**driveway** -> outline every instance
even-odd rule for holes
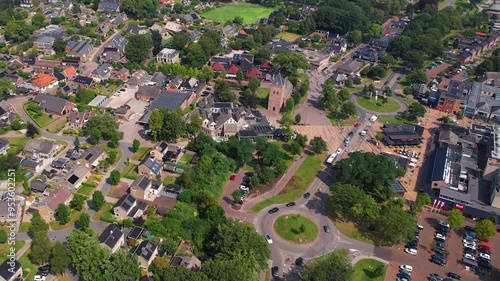
[[[109,102],[106,106],[106,107],[113,108],[117,108],[128,103],[130,100],[135,99],[135,94],[137,91],[137,89],[131,88],[120,87],[114,94],[108,98]],[[118,96],[114,95],[115,93],[119,93],[120,95]],[[125,91],[118,91],[121,89],[125,89]]]

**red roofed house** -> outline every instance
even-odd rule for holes
[[[264,61],[260,67],[261,70],[269,71],[270,70],[274,67],[273,66],[270,61],[266,60],[265,63]]]
[[[41,73],[32,81],[32,85],[36,87],[38,91],[43,92],[49,88],[53,87],[53,86],[57,85],[57,78],[51,75],[45,74],[46,73]]]
[[[58,206],[61,204],[68,206],[73,197],[73,195],[68,189],[62,188],[53,191],[46,199],[48,199],[42,202],[38,205],[32,205],[31,207],[39,211],[39,213],[44,220],[48,222],[55,220],[55,214]]]
[[[237,73],[239,69],[236,65],[232,64],[234,65],[231,65],[228,69],[226,74],[226,78],[235,78]]]
[[[77,76],[77,72],[73,66],[70,66],[66,68],[63,70],[63,74],[67,77],[65,78],[71,79]]]
[[[214,62],[216,63],[212,64],[212,70],[215,71],[220,71],[224,70],[224,66],[220,63],[218,62]]]
[[[260,79],[262,74],[260,70],[258,68],[254,67],[252,69],[247,72],[247,76],[248,78],[252,77],[256,77]]]

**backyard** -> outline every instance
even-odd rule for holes
[[[282,32],[275,37],[289,42],[294,42],[299,39],[303,37],[302,35],[288,32]]]
[[[132,154],[131,159],[132,160],[140,161],[141,160],[149,153],[150,149],[149,147],[139,147],[137,151]]]
[[[276,10],[275,8],[265,7],[257,5],[243,4],[229,4],[221,7],[210,10],[201,14],[201,16],[209,19],[217,21],[223,24],[229,20],[233,20],[237,16],[243,17],[243,22],[247,24],[251,24],[256,23],[259,19],[267,17],[274,11]]]
[[[322,164],[327,154],[321,154],[319,155],[308,155],[304,161],[287,184],[285,188],[277,195],[262,201],[254,205],[250,209],[250,213],[256,213],[268,206],[281,203],[285,203],[296,200],[302,196],[317,175],[322,168]]]
[[[280,217],[276,220],[274,224],[274,228],[277,234],[282,238],[293,243],[298,243],[300,244],[313,242],[316,238],[318,234],[318,229],[314,222],[302,216],[298,215],[285,215]]]
[[[101,221],[111,222],[115,222],[116,220],[112,213],[113,205],[112,203],[106,202],[101,209],[93,215],[92,220],[94,221],[103,220]]]
[[[395,112],[399,111],[400,107],[399,103],[397,102],[392,98],[386,98],[386,102],[384,104],[383,100],[383,97],[379,97],[377,101],[375,101],[375,98],[371,98],[364,96],[360,96],[356,98],[356,102],[362,107],[370,111],[376,112],[387,113]]]
[[[128,179],[134,180],[137,178],[138,174],[137,175],[136,165],[129,163],[128,165],[124,167],[120,176]]]
[[[47,113],[42,111],[38,105],[31,101],[29,101],[23,105],[23,107],[25,111],[28,115],[39,127],[43,128],[50,124],[59,118],[57,117],[52,117]]]
[[[55,134],[59,132],[63,129],[64,129],[68,122],[67,120],[62,120],[62,121],[57,124],[56,124],[48,129],[48,132],[52,134]]]
[[[387,269],[387,265],[379,261],[372,259],[360,259],[353,267],[353,274],[350,281],[383,281],[385,277]],[[376,268],[382,266],[383,270],[379,276],[377,276]]]
[[[31,263],[28,256],[30,252],[29,248],[22,256],[18,258],[19,263],[21,263],[23,271],[23,276],[25,281],[30,281],[34,280],[35,275],[37,267],[37,266]]]
[[[73,226],[78,219],[81,213],[85,211],[86,210],[78,211],[74,211],[72,210],[69,218],[69,222],[63,225],[61,225],[59,221],[53,221],[49,222],[50,229],[54,231],[65,229]]]

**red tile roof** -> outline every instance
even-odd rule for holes
[[[248,76],[249,77],[260,76],[261,74],[260,70],[259,70],[255,67],[253,67],[250,71],[249,70],[247,74]]]
[[[239,68],[235,65],[231,65],[228,70],[227,73],[230,74],[236,74],[238,72]]]
[[[215,62],[212,66],[212,70],[215,71],[220,71],[224,70],[224,68],[222,64],[218,62]]]
[[[265,69],[272,68],[272,63],[271,65],[270,61],[266,60],[261,66],[261,68],[267,68]]]
[[[245,35],[248,33],[244,32],[246,31],[242,29],[242,30],[239,31],[239,34]]]
[[[54,76],[43,73],[40,73],[36,79],[32,82],[33,85],[39,87],[39,88],[43,88],[48,86],[57,81],[57,77],[56,79]]]
[[[63,71],[64,75],[69,78],[72,77],[76,76],[77,74],[77,72],[73,66],[70,66],[66,68]]]

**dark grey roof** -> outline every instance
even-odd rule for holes
[[[65,108],[70,102],[64,99],[55,96],[47,95],[37,95],[34,99],[33,101],[39,105],[41,109],[46,110],[53,112],[61,113],[61,115]]]
[[[164,187],[164,189],[165,191],[178,192],[182,191],[182,187],[178,185],[174,184],[168,184],[168,185]]]
[[[84,153],[83,157],[88,163],[92,163],[102,155],[105,151],[101,147],[97,146],[93,146],[86,150],[85,155]]]
[[[122,196],[115,205],[114,207],[119,207],[123,209],[127,212],[129,212],[131,209],[132,211],[133,206],[136,201],[136,199],[132,196],[129,194]]]
[[[177,92],[171,92],[167,90],[164,90],[161,94],[152,101],[149,107],[150,111],[151,109],[162,108],[168,108],[174,110],[178,109],[182,104],[182,103],[190,97],[190,94]]]
[[[128,235],[127,238],[138,239],[140,238],[142,233],[143,233],[144,229],[136,226],[137,227],[134,227]]]
[[[132,187],[136,187],[136,186],[144,190],[151,184],[151,180],[145,175],[141,175],[129,186]]]
[[[120,1],[118,0],[101,0],[99,4],[101,9],[106,12],[110,12],[115,11],[119,8],[120,4]]]
[[[59,82],[60,81],[65,80],[66,78],[63,73],[59,72],[55,72],[54,71],[53,76],[57,78]]]
[[[33,168],[37,168],[39,164],[39,163],[36,162],[31,160],[26,160],[22,161],[21,165],[25,167]]]
[[[153,255],[157,248],[159,247],[150,241],[142,241],[137,247],[134,252],[137,255],[143,258],[148,261],[155,257]]]
[[[278,86],[282,86],[286,84],[285,80],[281,74],[282,73],[278,73],[278,74],[274,79],[271,84],[272,85]]]
[[[155,174],[159,174],[161,170],[161,164],[153,157],[155,156],[150,156],[152,157],[147,157],[141,161],[140,165],[145,165],[149,170]]]
[[[47,188],[47,187],[46,183],[37,180],[33,180],[30,185],[30,189],[34,191],[40,192],[40,193],[44,192]]]
[[[123,236],[123,233],[120,226],[117,224],[109,224],[100,236],[99,239],[100,243],[102,243],[106,245],[110,248],[114,248],[119,241]]]
[[[100,65],[99,65],[92,73],[97,75],[101,77],[104,77],[110,73],[111,69],[111,65],[105,63]]]
[[[9,141],[5,139],[0,139],[0,149],[2,149],[9,145]]]
[[[12,280],[10,279],[15,276],[13,275],[20,269],[22,265],[16,260],[14,260],[14,266],[10,263],[10,259],[6,259],[0,266],[0,276],[5,280]]]
[[[75,77],[73,81],[80,84],[87,85],[91,85],[93,81],[93,79],[92,78],[78,75],[78,76]]]
[[[80,57],[91,52],[94,49],[88,40],[84,40],[79,42],[78,43],[68,54],[70,56],[78,56]]]

